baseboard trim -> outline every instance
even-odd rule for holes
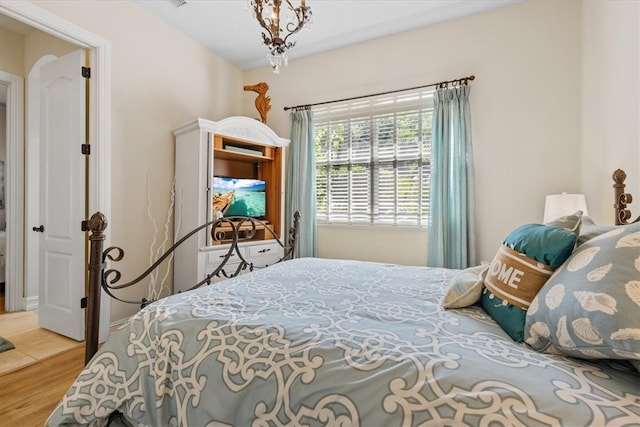
[[[39,305],[39,298],[38,296],[34,296],[32,297],[28,297],[26,300],[26,310],[29,311],[38,311]]]

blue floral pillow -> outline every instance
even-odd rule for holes
[[[525,327],[525,342],[536,350],[550,352],[559,352],[571,356],[596,359],[627,359],[635,362],[635,367],[640,365],[640,323],[640,223],[619,227],[593,238],[581,245],[545,285],[532,302],[527,313]]]

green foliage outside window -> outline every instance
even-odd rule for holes
[[[428,218],[432,120],[431,102],[423,102],[422,106],[386,112],[356,115],[352,117],[336,115],[323,119],[321,114],[316,114],[315,135],[317,210],[318,221],[336,223],[425,226]]]

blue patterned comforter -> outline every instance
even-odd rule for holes
[[[152,426],[317,426],[411,426],[475,425],[569,426],[640,425],[640,374],[623,364],[590,362],[540,353],[513,342],[479,307],[446,311],[440,305],[453,271],[363,262],[305,258],[289,261],[204,288],[163,299],[140,311],[102,346],[49,418],[47,425],[105,425],[115,410],[130,424]]]

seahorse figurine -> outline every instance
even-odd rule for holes
[[[254,85],[245,85],[244,88],[245,91],[253,91],[259,93],[255,101],[255,105],[260,115],[260,119],[262,123],[267,124],[267,114],[271,108],[270,101],[271,98],[269,96],[265,96],[269,89],[269,85],[265,82],[261,82]]]

